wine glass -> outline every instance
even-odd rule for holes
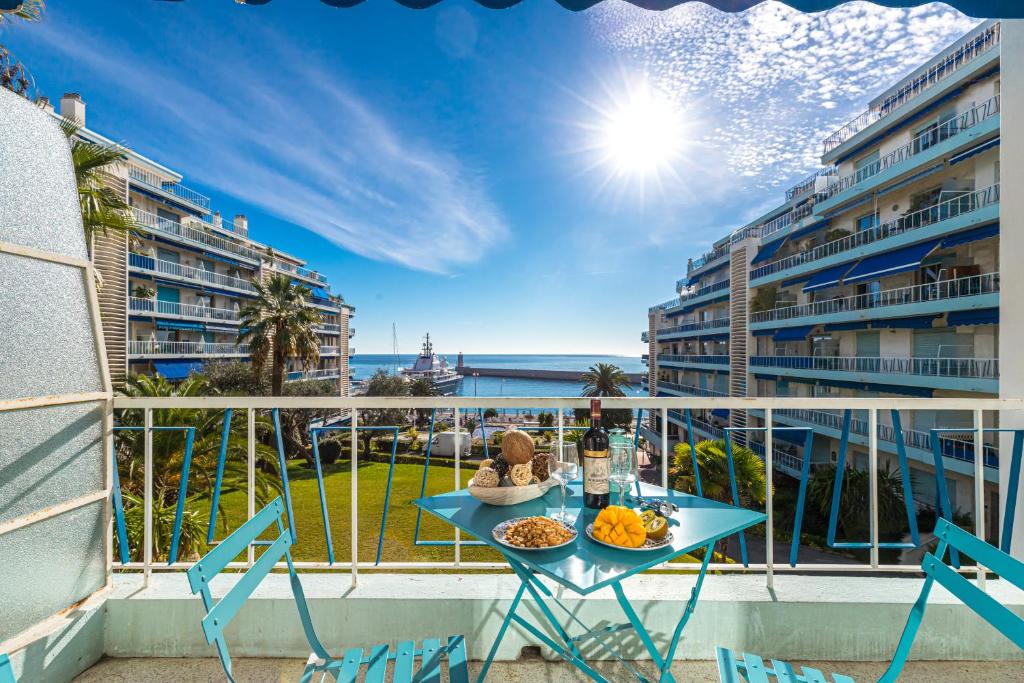
[[[609,479],[617,485],[619,493],[619,505],[623,507],[625,494],[628,488],[638,480],[638,466],[634,445],[630,442],[617,441],[609,444]]]
[[[560,446],[557,442],[552,444],[550,467],[550,475],[559,482],[561,489],[561,508],[559,513],[552,515],[553,519],[566,523],[572,523],[572,519],[566,512],[566,485],[577,477],[579,466],[579,458],[576,444],[572,442],[563,442]]]

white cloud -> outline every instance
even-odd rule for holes
[[[400,122],[384,113],[370,95],[358,91],[328,69],[318,65],[310,52],[278,35],[248,35],[248,43],[260,46],[262,60],[280,63],[280,74],[249,65],[243,46],[220,39],[215,50],[203,40],[182,40],[174,46],[176,59],[159,62],[141,59],[125,45],[100,44],[72,29],[50,24],[39,27],[49,46],[72,57],[99,77],[97,87],[112,88],[126,95],[126,105],[144,124],[139,140],[160,159],[171,160],[189,177],[316,233],[357,254],[419,270],[444,273],[476,261],[507,236],[508,229],[497,206],[489,198],[484,175],[454,151],[435,141],[423,122]],[[121,139],[125,131],[107,131]]]
[[[596,34],[625,59],[639,63],[659,89],[672,95],[682,107],[701,107],[701,118],[708,123],[703,140],[707,150],[706,163],[718,163],[731,177],[732,190],[780,188],[818,166],[822,140],[863,109],[867,101],[975,25],[975,21],[940,3],[909,9],[890,9],[863,2],[851,2],[824,13],[804,14],[778,2],[766,2],[740,14],[723,13],[700,3],[689,3],[664,12],[648,12],[623,2],[604,2],[587,13]]]

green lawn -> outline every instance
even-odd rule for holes
[[[382,556],[382,562],[426,562],[453,561],[454,547],[416,546],[413,540],[417,508],[411,503],[419,495],[423,466],[414,464],[396,464]],[[306,468],[301,462],[293,461],[288,466],[298,539],[292,554],[297,561],[327,561],[327,549],[314,470]],[[366,462],[360,464],[358,471],[359,506],[359,561],[375,561],[389,465],[382,463]],[[325,467],[324,478],[336,562],[347,562],[351,556],[351,466],[349,460],[339,460],[336,464]],[[454,468],[431,466],[426,491],[427,496],[454,490]],[[230,530],[235,528],[245,520],[246,502],[244,492],[232,492],[222,498]],[[431,515],[423,513],[420,539],[449,540],[454,539],[452,527]],[[461,553],[462,561],[502,561],[497,551],[481,547],[463,546]],[[461,476],[464,488],[476,470],[463,468]],[[227,533],[218,526],[217,538],[221,538]],[[694,558],[685,555],[680,561],[695,562]]]

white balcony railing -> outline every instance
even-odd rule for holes
[[[328,282],[326,276],[311,270],[281,261],[275,260],[271,266],[276,270],[295,275],[324,284]]]
[[[967,214],[998,203],[1000,190],[999,183],[974,191],[904,215],[872,228],[865,229],[855,233],[767,264],[751,271],[749,279],[753,280],[784,271],[800,265],[822,259],[947,220]]]
[[[728,328],[730,323],[730,319],[726,317],[698,322],[692,322],[660,329],[656,331],[658,337],[668,336],[672,334],[715,329]]]
[[[707,252],[700,257],[692,260],[688,262],[688,267],[687,272],[690,273],[711,263],[719,260],[729,255],[732,244],[726,243]]]
[[[996,23],[969,42],[946,55],[931,66],[922,74],[912,80],[874,107],[863,112],[824,140],[823,145],[826,154],[842,144],[864,129],[920,95],[928,89],[954,75],[963,67],[971,63],[979,57],[986,54],[1000,43],[1000,24]]]
[[[255,287],[251,281],[209,271],[205,269],[188,266],[135,253],[129,253],[129,264],[132,268],[143,270],[193,282],[240,290],[244,292],[255,293]]]
[[[340,352],[340,347],[335,345],[321,345],[320,348],[320,355],[325,356],[338,355]]]
[[[338,368],[326,368],[322,369],[317,369],[306,371],[292,371],[287,373],[286,380],[290,382],[297,381],[319,380],[330,379],[336,379],[341,377],[341,370]]]
[[[128,170],[129,176],[132,180],[160,191],[171,194],[190,203],[209,212],[211,206],[210,198],[192,189],[178,183],[163,180],[160,176],[152,172],[130,164]]]
[[[171,316],[231,322],[237,322],[240,318],[239,313],[231,309],[223,309],[191,304],[184,304],[147,298],[131,297],[129,301],[129,312],[137,314],[146,314],[158,316]]]
[[[829,199],[892,167],[923,153],[941,143],[973,128],[978,124],[1000,113],[1000,97],[996,96],[978,105],[972,107],[959,116],[918,134],[908,143],[888,153],[874,162],[859,169],[854,173],[843,177],[831,184],[821,193],[822,199]]]
[[[243,245],[215,235],[207,231],[188,226],[133,207],[135,221],[141,227],[159,234],[172,237],[177,241],[183,242],[204,249],[211,249],[226,253],[231,256],[246,259],[258,265],[261,258],[260,254],[255,250]]]
[[[729,355],[686,354],[682,355],[670,354],[657,354],[657,362],[683,363],[686,364],[699,364],[728,365],[729,361]]]
[[[663,388],[690,396],[701,397],[725,397],[729,395],[725,392],[721,392],[706,388],[665,381],[659,379],[657,382],[658,389]]]
[[[141,357],[146,356],[245,356],[249,355],[249,345],[224,342],[181,341],[136,340],[128,342],[127,352],[129,356]]]
[[[874,310],[883,308],[936,301],[961,299],[999,292],[999,272],[930,283],[832,299],[808,304],[787,306],[751,313],[751,322],[756,323],[787,320],[806,317],[814,317],[861,310]]]
[[[749,366],[804,370],[855,373],[860,374],[883,374],[980,379],[999,379],[999,358],[928,358],[894,357],[758,356],[751,356]]]
[[[463,452],[461,434],[467,418],[474,418],[482,409],[515,410],[525,406],[555,414],[554,442],[561,442],[573,426],[574,411],[589,406],[585,398],[463,397],[194,397],[114,397],[111,402],[113,411],[137,411],[142,425],[153,425],[153,412],[171,409],[195,409],[216,412],[232,407],[237,418],[231,427],[241,444],[248,443],[248,454],[232,456],[240,471],[240,479],[247,473],[250,482],[266,461],[257,459],[257,438],[245,438],[249,428],[255,429],[258,414],[271,408],[292,411],[302,409],[349,415],[350,420],[340,431],[348,462],[338,462],[345,479],[351,478],[352,494],[344,505],[347,523],[351,520],[350,558],[338,557],[332,565],[316,551],[295,563],[302,570],[351,571],[353,578],[364,568],[377,570],[466,568],[508,570],[499,558],[485,556],[479,561],[466,561],[461,554],[467,541],[456,534],[449,559],[426,558],[411,553],[378,565],[367,557],[367,536],[376,539],[379,514],[367,514],[368,510],[379,509],[379,493],[367,501],[356,481],[376,464],[364,461],[358,427],[368,410],[412,414],[415,409],[438,409],[455,433],[452,476],[443,478],[449,487],[461,486],[468,454]],[[1024,400],[955,398],[932,399],[842,398],[604,398],[601,405],[606,409],[642,409],[646,418],[653,416],[664,426],[670,417],[678,425],[682,409],[760,411],[762,419],[778,426],[772,411],[839,411],[853,407],[867,425],[878,424],[879,417],[891,410],[903,411],[970,410],[977,416],[1024,410]],[[770,511],[762,535],[765,553],[752,558],[748,569],[741,563],[711,563],[713,571],[830,571],[846,573],[889,571],[920,571],[916,560],[898,565],[880,555],[879,514],[895,514],[905,521],[902,505],[894,512],[881,511],[875,494],[864,497],[864,517],[876,520],[866,539],[869,549],[859,560],[837,550],[842,562],[829,563],[826,549],[807,564],[802,558],[794,568],[777,560],[774,544],[789,544],[790,524],[774,495],[780,470],[795,470],[802,458],[779,448],[780,442],[769,430],[760,435],[755,450],[765,461],[765,506]],[[644,477],[667,487],[672,456],[667,428],[652,436],[661,441],[658,455],[645,455]],[[410,538],[413,530],[407,516],[391,517],[384,531],[386,538]],[[122,569],[142,572],[148,577],[159,560],[149,551],[134,554],[144,559],[127,563]],[[977,534],[987,538],[985,504],[988,496],[977,496],[973,510]],[[144,515],[140,541],[144,549],[154,547],[156,515]],[[251,485],[238,506],[243,519],[255,515],[257,489]],[[880,439],[868,439],[868,469],[875,471],[880,467],[879,444],[885,437],[880,431]],[[697,420],[705,435],[721,438],[724,434],[721,427]],[[155,483],[146,477],[140,497],[147,501],[155,500]],[[979,451],[984,447],[981,422],[969,430]],[[315,505],[296,505],[296,512],[314,514],[319,524],[321,509]],[[184,559],[162,567],[166,571],[184,571],[193,563]],[[152,440],[143,435],[144,462],[153,462]],[[201,496],[204,478],[193,478],[191,496]],[[974,462],[974,477],[986,481],[981,457]],[[252,562],[258,549],[248,548],[248,563]],[[239,561],[230,566],[247,566],[245,551]],[[194,503],[195,509],[204,509],[202,501]],[[307,519],[306,528],[317,525]]]
[[[316,326],[315,330],[320,333],[327,334],[339,335],[341,331],[340,325],[323,323]]]

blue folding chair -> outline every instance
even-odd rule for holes
[[[926,554],[921,566],[926,578],[920,594],[912,608],[890,664],[877,683],[893,683],[898,679],[904,667],[923,617],[932,585],[937,582],[1016,645],[1024,651],[1024,620],[953,569],[943,561],[947,549],[955,550],[974,559],[982,566],[995,573],[1018,588],[1024,589],[1024,564],[956,526],[944,519],[939,519],[935,532],[939,542],[935,552]],[[799,675],[789,663],[773,659],[766,663],[760,656],[745,653],[740,655],[719,646],[717,653],[720,680],[724,683],[768,683],[773,682],[828,683],[829,679],[819,670],[804,666]],[[839,674],[832,674],[833,683],[855,683],[851,677]]]
[[[400,641],[396,647],[377,645],[365,652],[360,648],[349,649],[339,658],[332,657],[321,643],[315,632],[299,578],[296,573],[290,550],[294,542],[282,519],[285,509],[282,499],[278,497],[230,535],[188,570],[187,575],[193,594],[200,593],[206,613],[201,623],[207,642],[215,646],[228,680],[234,682],[231,660],[224,635],[225,630],[247,599],[282,558],[286,561],[294,600],[307,641],[313,651],[299,681],[309,683],[317,674],[319,681],[333,680],[342,683],[354,683],[363,671],[367,682],[383,683],[390,667],[394,683],[410,683],[414,681],[440,681],[442,660],[447,658],[450,683],[469,683],[464,636],[450,636],[443,642],[439,639],[425,639],[419,648],[414,641]],[[267,545],[266,549],[238,582],[218,601],[214,602],[210,588],[211,581],[252,544]],[[271,541],[256,540],[268,529],[276,525],[276,538]]]
[[[4,653],[0,653],[0,683],[16,683],[13,671],[13,667],[9,659],[8,655]]]

